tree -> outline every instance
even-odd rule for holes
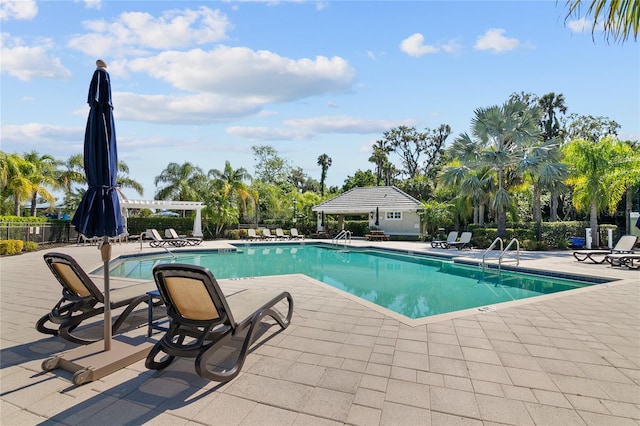
[[[266,145],[261,145],[259,146],[252,146],[252,150],[254,154],[255,162],[255,170],[254,175],[256,179],[259,179],[267,183],[274,183],[280,185],[286,185],[288,177],[290,176],[291,167],[287,161],[278,155],[278,152],[273,147]]]
[[[23,157],[18,154],[8,154],[2,153],[0,160],[0,181],[2,184],[2,193],[3,197],[11,197],[13,200],[13,213],[16,217],[20,215],[20,204],[22,200],[30,197],[32,193],[32,184],[27,177],[32,172],[34,165],[26,161]]]
[[[320,188],[321,196],[324,196],[324,192],[327,173],[328,169],[332,163],[332,159],[326,154],[322,154],[317,158],[317,163],[321,168],[321,173]]]
[[[144,194],[144,189],[142,185],[137,181],[129,176],[130,170],[127,164],[123,161],[119,160],[117,166],[117,174],[116,178],[117,182],[117,186],[121,188],[128,188],[132,189],[141,196]]]
[[[421,209],[417,212],[420,218],[421,226],[421,230],[423,234],[428,235],[435,236],[439,228],[444,228],[453,224],[452,204],[444,202],[440,202],[435,200],[423,200]]]
[[[160,175],[156,176],[153,183],[158,187],[159,182],[167,185],[158,189],[155,197],[162,200],[191,201],[197,201],[200,189],[204,188],[206,181],[206,177],[203,172],[199,167],[187,162],[180,165],[172,162],[168,164],[167,168],[162,171]]]
[[[538,125],[541,115],[540,107],[530,106],[521,101],[510,100],[501,106],[494,106],[476,109],[471,123],[472,137],[465,133],[459,136],[454,142],[452,149],[463,163],[467,163],[469,168],[486,167],[494,171],[497,188],[493,196],[492,204],[496,212],[498,232],[498,237],[506,238],[506,228],[507,210],[512,201],[509,190],[520,177],[517,166],[525,156],[528,148],[540,140],[540,133]]]
[[[444,150],[444,144],[451,131],[449,126],[443,124],[438,129],[432,130],[426,128],[424,132],[418,132],[415,127],[400,126],[384,132],[384,142],[383,146],[388,146],[396,152],[400,157],[404,168],[403,172],[410,178],[414,178],[421,173],[428,173],[431,168],[437,163]]]
[[[345,179],[342,189],[345,192],[355,187],[366,187],[377,186],[377,180],[375,174],[370,170],[365,171],[357,170],[353,177],[349,176]]]
[[[597,247],[599,243],[597,228],[598,222],[598,213],[606,211],[613,213],[626,190],[628,183],[640,181],[640,154],[629,144],[622,143],[612,137],[607,137],[597,142],[588,141],[583,139],[574,139],[565,146],[565,159],[571,172],[571,177],[568,182],[573,188],[573,204],[578,211],[588,212],[593,244]]]
[[[582,139],[597,142],[607,136],[617,137],[617,132],[620,128],[620,125],[607,117],[598,116],[600,117],[587,116],[575,114],[570,114],[568,118],[569,122],[566,126],[566,136],[569,140],[576,139]]]
[[[224,197],[219,197],[217,201],[227,200],[238,207],[241,215],[246,211],[246,201],[250,200],[254,206],[257,204],[258,195],[253,191],[251,191],[245,182],[251,179],[251,177],[245,168],[233,169],[229,161],[225,161],[225,169],[221,171],[216,169],[209,170],[208,177],[214,180],[213,185],[215,191],[224,193]]]
[[[640,18],[640,2],[637,0],[592,0],[587,10],[586,16],[593,15],[592,36],[594,35],[599,23],[603,24],[605,39],[608,41],[612,36],[615,41],[625,42],[633,33],[633,38],[637,41]],[[564,22],[571,17],[579,14],[584,1],[578,0],[567,0],[568,11]]]
[[[389,153],[393,150],[388,144],[386,140],[379,140],[374,143],[373,148],[372,154],[367,161],[374,163],[376,167],[377,185],[380,185],[383,180],[383,175],[385,168],[389,163]]]
[[[47,186],[54,189],[61,186],[56,178],[56,174],[58,163],[53,156],[47,154],[41,155],[35,151],[32,151],[24,154],[24,159],[33,166],[25,177],[31,182],[31,204],[30,215],[35,217],[37,213],[36,208],[39,195],[44,198],[50,203],[50,209],[53,209],[55,204],[55,197],[48,191]]]

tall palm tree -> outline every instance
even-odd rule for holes
[[[119,159],[117,166],[117,186],[121,188],[128,188],[132,189],[142,197],[144,193],[144,189],[142,185],[137,181],[129,176],[130,170],[128,165],[123,161]]]
[[[526,155],[528,147],[540,140],[540,131],[538,125],[541,115],[539,106],[530,106],[519,100],[510,100],[501,106],[493,106],[486,108],[479,108],[475,110],[471,125],[472,137],[465,133],[459,136],[454,142],[453,152],[457,152],[463,162],[467,162],[473,167],[484,166],[494,171],[497,188],[493,196],[492,206],[496,212],[498,236],[502,238],[506,238],[507,209],[512,202],[509,190],[519,175],[517,166]]]
[[[632,34],[635,41],[637,40],[638,32],[640,25],[640,2],[637,0],[591,0],[587,10],[586,15],[593,15],[592,36],[595,32],[599,23],[603,24],[606,39],[613,37],[615,41],[625,42]],[[583,0],[567,0],[568,12],[564,21],[575,15],[579,15]]]
[[[571,172],[571,177],[568,182],[573,186],[573,204],[578,211],[588,211],[590,226],[592,230],[592,241],[596,248],[599,244],[599,238],[597,230],[598,220],[598,213],[605,211],[614,212],[623,195],[626,191],[627,184],[632,181],[640,181],[640,154],[628,144],[623,143],[611,137],[606,137],[600,141],[594,142],[578,139],[570,141],[565,148],[565,159]]]
[[[199,195],[199,191],[206,183],[206,177],[201,168],[188,162],[182,164],[172,163],[168,164],[167,168],[162,171],[160,175],[156,176],[154,182],[157,188],[159,183],[165,183],[166,185],[158,189],[156,195],[158,199],[181,201],[196,201]]]
[[[34,165],[28,162],[20,154],[10,154],[2,153],[0,160],[0,183],[2,183],[2,193],[3,197],[13,197],[13,213],[16,217],[20,215],[20,205],[22,200],[30,197],[32,192],[32,182],[26,177],[33,172]]]
[[[58,179],[61,186],[66,193],[72,192],[72,184],[81,184],[86,182],[86,179],[83,168],[84,166],[82,154],[74,154],[63,163],[64,169],[59,170],[58,175]]]
[[[30,214],[35,217],[37,213],[36,209],[38,196],[45,198],[49,202],[52,210],[55,204],[55,197],[48,191],[47,187],[58,189],[60,185],[56,177],[58,163],[53,156],[47,154],[41,155],[35,151],[32,151],[24,154],[24,160],[33,165],[30,172],[25,176],[31,183],[31,205]]]
[[[229,161],[225,161],[225,166],[223,170],[213,169],[209,170],[208,177],[214,180],[213,185],[216,190],[222,192],[225,197],[217,200],[227,200],[233,204],[237,204],[240,210],[240,214],[244,214],[246,210],[246,201],[250,200],[255,208],[258,197],[256,192],[251,190],[245,182],[251,178],[247,170],[244,168],[233,169]]]
[[[320,191],[322,196],[324,195],[325,185],[328,168],[332,165],[332,159],[326,154],[321,154],[317,160],[317,165],[321,166],[321,170]]]

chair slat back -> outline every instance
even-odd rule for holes
[[[184,264],[162,264],[154,267],[153,273],[156,284],[169,313],[174,312],[180,319],[190,323],[198,323],[205,325],[220,323],[225,323],[233,328],[235,324],[225,297],[213,275],[208,269],[200,266]]]
[[[104,303],[104,295],[95,285],[86,273],[72,257],[61,253],[48,253],[43,256],[46,263],[53,274],[61,285],[70,293],[80,297],[93,297],[99,301]]]
[[[613,249],[615,251],[632,251],[637,241],[638,237],[634,235],[624,235],[619,239],[617,243]]]
[[[458,231],[451,231],[448,235],[448,236],[446,241],[450,243],[450,242],[454,242],[457,240],[458,236]]]

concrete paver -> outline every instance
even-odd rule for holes
[[[522,253],[521,267],[594,277],[608,277],[614,281],[568,292],[497,305],[485,310],[473,309],[416,320],[407,319],[299,274],[246,280],[219,280],[224,291],[237,291],[249,285],[290,290],[296,303],[292,326],[275,334],[276,327],[269,328],[249,355],[240,375],[228,384],[211,383],[196,375],[192,359],[178,359],[163,371],[146,370],[143,360],[108,376],[79,387],[72,386],[69,373],[59,370],[44,373],[39,365],[46,357],[76,347],[58,337],[42,335],[35,330],[35,322],[59,299],[59,288],[42,260],[43,251],[0,259],[0,424],[14,425],[53,424],[91,424],[255,425],[463,425],[516,424],[555,425],[640,424],[640,271],[576,262],[569,252]],[[483,252],[433,249],[425,243],[395,242],[368,242],[353,240],[353,246],[375,246],[462,257],[468,261],[481,259]],[[101,265],[99,253],[93,246],[70,246],[55,250],[69,253],[89,272]],[[114,256],[127,253],[154,253],[163,251],[130,243],[113,245]],[[146,335],[146,310],[141,310],[131,323],[143,326],[129,330],[128,336]],[[202,248],[230,248],[228,241],[203,242]],[[132,284],[126,280],[114,280],[114,286]],[[148,341],[162,336],[158,331]]]

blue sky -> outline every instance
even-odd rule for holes
[[[513,92],[563,93],[570,113],[608,117],[621,124],[621,139],[640,139],[640,55],[637,42],[607,43],[597,29],[593,39],[589,22],[577,16],[565,22],[565,1],[436,2],[432,1],[289,1],[200,1],[1,1],[0,15],[2,27],[0,149],[21,154],[33,150],[63,159],[81,153],[88,108],[85,98],[97,58],[105,59],[111,76],[119,154],[146,191],[142,198],[130,190],[123,191],[131,199],[152,199],[155,192],[154,179],[171,162],[196,164],[205,171],[223,168],[226,160],[253,173],[255,163],[250,146],[271,145],[293,165],[319,181],[318,155],[325,154],[332,158],[326,184],[339,186],[357,170],[371,169],[371,146],[388,129],[401,125],[415,126],[419,130],[450,124],[453,137],[467,131],[475,109],[503,103]]]

